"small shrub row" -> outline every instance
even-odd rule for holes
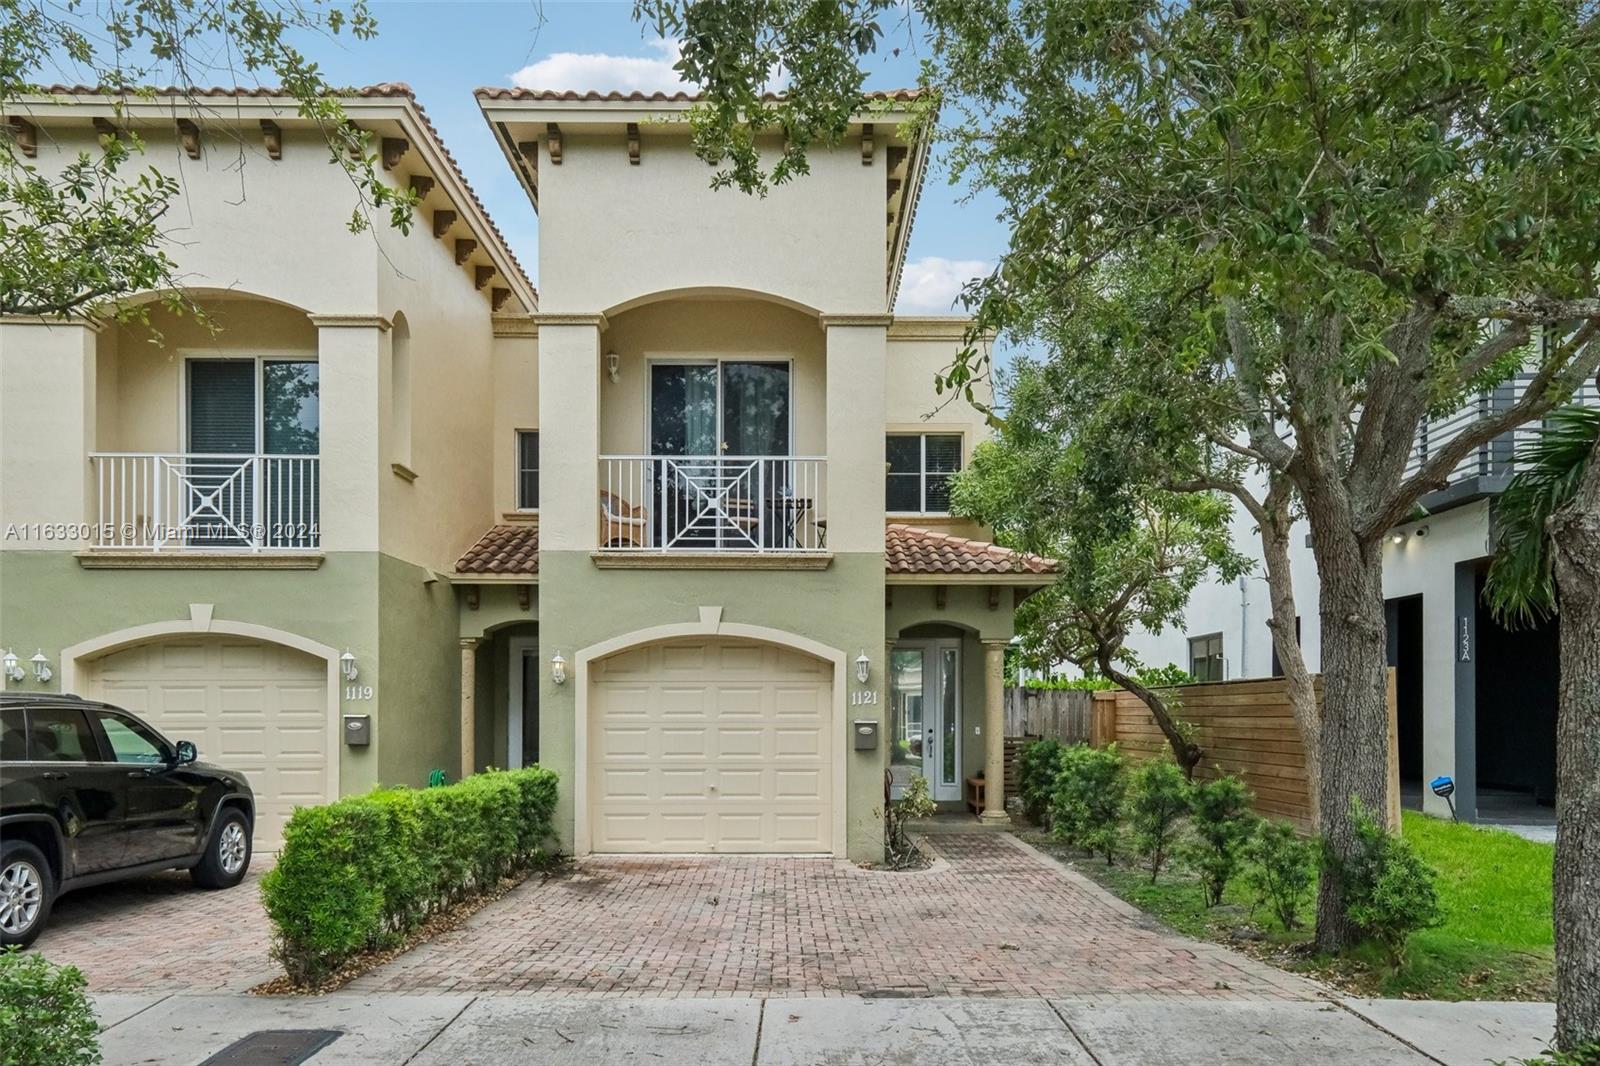
[[[479,773],[456,784],[422,790],[383,789],[320,806],[299,808],[288,822],[277,864],[262,878],[262,896],[274,930],[273,954],[295,985],[316,985],[360,953],[394,946],[435,913],[496,886],[502,878],[531,868],[544,860],[556,799],[556,773],[536,768]]]
[[[1251,810],[1253,795],[1240,779],[1230,774],[1191,783],[1170,760],[1149,760],[1129,771],[1115,745],[1099,750],[1081,744],[1065,747],[1048,740],[1025,744],[1019,758],[1019,784],[1025,814],[1070,846],[1114,862],[1121,848],[1128,846],[1154,880],[1175,855],[1195,874],[1209,907],[1222,903],[1228,886],[1239,878],[1250,888],[1256,906],[1265,906],[1286,931],[1300,926],[1300,906],[1316,880],[1319,860],[1324,870],[1335,869],[1333,856],[1285,823],[1262,819]],[[1440,922],[1434,872],[1418,857],[1408,841],[1388,830],[1355,804],[1356,845],[1352,856],[1337,865],[1339,884],[1351,919],[1399,965],[1410,933]]]

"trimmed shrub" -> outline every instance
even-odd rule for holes
[[[383,789],[320,806],[299,808],[288,822],[276,865],[262,878],[262,897],[275,930],[272,952],[295,985],[316,985],[359,953],[392,947],[439,910],[495,887],[503,877],[529,869],[544,859],[556,800],[556,773],[535,767],[478,774],[456,784],[423,790]]]
[[[1126,788],[1123,759],[1114,744],[1098,750],[1083,743],[1062,749],[1059,758],[1059,767],[1051,805],[1052,830],[1056,836],[1074,847],[1104,857],[1109,865],[1114,861],[1119,845],[1119,830]]]
[[[1237,776],[1224,775],[1215,779],[1196,783],[1192,787],[1192,823],[1195,839],[1187,851],[1188,860],[1198,873],[1205,891],[1208,907],[1220,904],[1228,884],[1239,870],[1243,848],[1253,834],[1258,817],[1249,809],[1254,796]]]
[[[1288,823],[1265,820],[1243,850],[1247,864],[1243,876],[1254,892],[1256,905],[1267,904],[1285,931],[1297,928],[1299,905],[1315,879],[1315,852],[1311,841],[1304,838]]]
[[[888,804],[885,813],[886,828],[885,839],[885,862],[891,869],[904,869],[921,862],[921,855],[907,834],[907,822],[932,817],[937,811],[937,803],[932,799],[927,779],[919,774],[913,774],[901,798]]]
[[[1403,837],[1389,832],[1353,797],[1351,811],[1356,841],[1352,855],[1344,862],[1325,849],[1324,860],[1337,871],[1339,889],[1351,921],[1383,948],[1391,964],[1398,967],[1404,960],[1405,945],[1413,931],[1439,925],[1443,919],[1435,886],[1436,875]]]
[[[1048,817],[1056,779],[1059,770],[1061,746],[1055,739],[1041,739],[1028,742],[1021,747],[1018,759],[1018,789],[1025,816],[1034,824],[1045,825]]]
[[[1133,833],[1133,848],[1150,870],[1153,883],[1178,841],[1183,818],[1190,810],[1190,785],[1182,771],[1173,763],[1165,759],[1154,759],[1142,763],[1131,773],[1128,817]]]
[[[86,993],[86,979],[76,967],[54,965],[37,953],[25,953],[16,948],[0,949],[0,1066],[90,1066],[101,1062],[97,1020]]]

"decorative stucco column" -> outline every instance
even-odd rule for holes
[[[391,353],[390,321],[382,316],[366,314],[321,314],[308,316],[318,330],[319,396],[319,524],[323,551],[379,551],[379,468],[387,470],[381,451],[381,376]]]
[[[462,780],[475,773],[476,669],[476,655],[480,638],[462,638],[460,642],[461,658],[460,726],[461,751],[460,762]]]
[[[88,455],[96,449],[97,351],[99,325],[80,319],[66,321],[14,316],[0,320],[0,487],[0,523],[21,528],[24,537],[7,545],[8,549],[70,551],[88,546],[82,541],[64,537],[31,536],[28,527],[98,522]]]
[[[539,395],[540,464],[540,547],[543,552],[591,552],[599,546],[599,466],[601,411],[601,335],[607,324],[602,314],[543,313],[538,315],[539,381],[544,384]]]
[[[982,817],[984,821],[1005,822],[1010,820],[1005,810],[1004,715],[1004,654],[1009,640],[984,640],[985,716],[985,802]]]

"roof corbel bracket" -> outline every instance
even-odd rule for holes
[[[553,122],[546,125],[547,148],[553,164],[560,165],[562,161],[563,136],[558,124]]]
[[[874,133],[875,128],[873,123],[865,123],[862,128],[861,147],[862,165],[871,166],[873,162],[875,143]]]
[[[262,131],[265,148],[270,159],[275,160],[282,160],[282,134],[281,127],[271,120],[263,119],[259,123]]]

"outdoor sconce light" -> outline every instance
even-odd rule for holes
[[[50,667],[49,662],[40,649],[31,660],[34,672],[35,679],[42,684],[50,681],[53,676],[53,672]]]
[[[557,685],[563,685],[566,680],[566,661],[558,651],[552,658],[550,663],[552,680]]]
[[[19,682],[24,679],[25,673],[19,663],[18,657],[11,651],[6,651],[0,663],[3,663],[3,671],[6,678],[13,682]]]
[[[1451,798],[1455,789],[1453,779],[1448,776],[1442,775],[1429,782],[1429,786],[1435,795],[1445,799],[1450,810],[1453,821],[1458,821],[1455,807]]]
[[[607,373],[610,381],[614,384],[619,381],[619,369],[620,359],[618,353],[612,351],[605,354],[605,358]]]
[[[358,678],[357,659],[348,648],[339,658],[342,675],[346,681],[353,682]]]
[[[868,682],[870,674],[870,660],[863,648],[859,655],[855,661],[856,675],[859,683],[864,684]]]
[[[1392,542],[1397,545],[1403,544],[1406,538],[1404,533],[1396,531],[1391,538]]]

